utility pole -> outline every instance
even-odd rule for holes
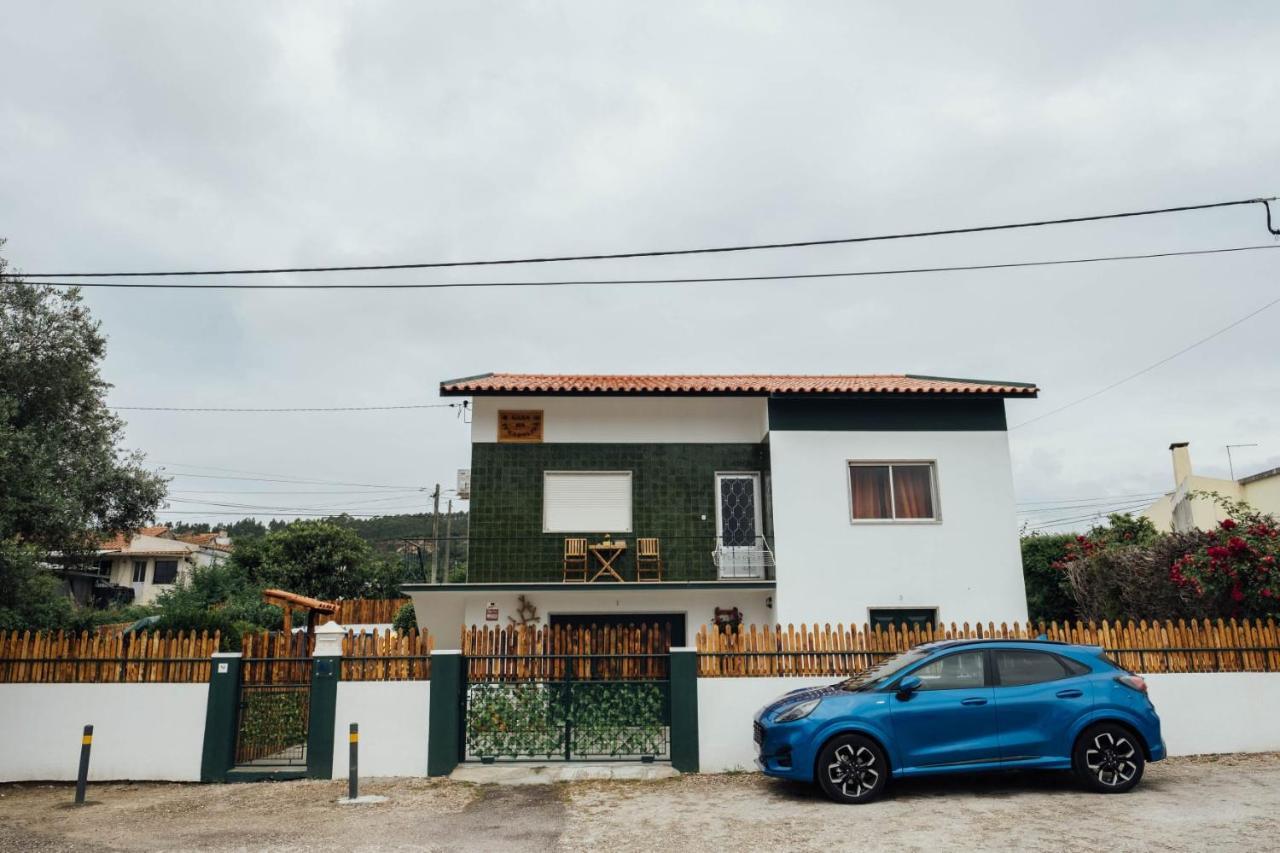
[[[442,583],[448,583],[451,569],[451,544],[452,540],[451,536],[452,514],[452,499],[448,499],[447,506],[445,528],[444,551],[444,571],[442,579]]]
[[[431,583],[434,584],[438,582],[439,545],[439,506],[441,491],[440,484],[436,483],[433,495],[433,537],[432,560]]]

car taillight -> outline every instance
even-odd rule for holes
[[[1131,689],[1144,694],[1148,692],[1147,684],[1143,678],[1137,675],[1131,674],[1127,674],[1116,677],[1117,682]]]

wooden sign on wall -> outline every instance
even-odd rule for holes
[[[497,437],[498,442],[539,443],[543,441],[543,410],[499,410]]]

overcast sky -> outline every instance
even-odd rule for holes
[[[0,34],[0,230],[10,262],[27,272],[388,263],[800,240],[1047,218],[1274,195],[1280,188],[1279,4],[1271,3],[601,3],[77,3],[7,2]],[[1009,271],[756,284],[390,292],[86,291],[110,341],[105,370],[117,406],[355,406],[435,402],[440,379],[486,372],[903,372],[1036,381],[1041,398],[1007,403],[1012,425],[1053,410],[1167,356],[1276,298],[1280,251]],[[1140,495],[1172,487],[1168,443],[1189,440],[1198,473],[1226,475],[1226,444],[1257,443],[1233,452],[1238,475],[1280,465],[1280,359],[1275,346],[1280,305],[1123,387],[1009,433],[1020,502]],[[467,430],[450,408],[318,415],[128,413],[128,441],[171,472],[272,474],[335,483],[450,486],[469,459]],[[275,277],[277,281],[422,281],[795,273],[1081,257],[1274,243],[1258,207],[987,235],[703,257],[455,270]],[[422,505],[412,493],[348,494],[354,487],[180,477],[168,520],[215,520],[268,511],[197,516],[198,501],[370,511]],[[1050,508],[1033,521],[1072,515]]]

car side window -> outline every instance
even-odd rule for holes
[[[1019,686],[1059,680],[1068,677],[1071,673],[1061,659],[1054,655],[1036,651],[1018,650],[995,650],[995,659],[999,686]]]
[[[979,650],[945,656],[923,666],[911,673],[921,679],[920,691],[955,689],[971,689],[985,686],[985,654]]]

